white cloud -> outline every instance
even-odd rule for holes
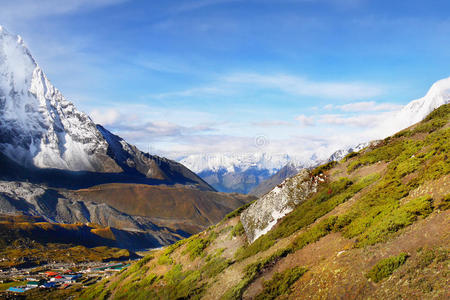
[[[363,99],[381,95],[385,89],[380,85],[361,82],[341,82],[315,81],[302,77],[283,74],[278,74],[264,75],[256,73],[237,73],[225,77],[224,81],[235,84],[253,85],[259,88],[272,88],[277,89],[285,93],[300,96],[307,96],[320,97],[334,99]]]
[[[314,118],[310,116],[310,117],[307,116],[303,114],[296,117],[296,120],[299,121],[302,126],[313,126],[314,124]]]
[[[342,105],[332,106],[334,105],[327,105],[326,104],[325,109],[334,108],[347,112],[356,112],[367,111],[371,112],[378,111],[389,111],[398,110],[402,108],[404,106],[400,105],[391,103],[378,103],[374,101],[368,101],[366,102],[360,102],[350,103]]]
[[[378,115],[369,115],[347,116],[339,114],[328,114],[320,116],[319,122],[322,124],[335,125],[347,126],[368,127],[376,125],[382,118]]]
[[[184,97],[194,97],[192,96],[198,97],[208,95],[222,95],[231,93],[230,89],[228,91],[218,86],[207,86],[205,87],[201,87],[182,90],[178,91],[146,95],[149,97],[159,99],[173,98]]]
[[[107,126],[109,125],[113,125],[120,121],[121,117],[120,113],[117,110],[113,109],[101,110],[103,109],[95,109],[90,112],[90,116],[95,123]]]
[[[277,120],[265,120],[267,121],[253,122],[252,125],[260,127],[279,127],[292,126],[296,125],[294,123],[285,121]]]
[[[282,74],[278,75],[266,75],[255,73],[233,73],[235,74],[218,76],[210,85],[199,87],[195,87],[183,90],[149,95],[149,97],[158,98],[190,97],[194,96],[213,95],[224,95],[245,94],[252,90],[277,89],[283,93],[298,96],[318,97],[332,99],[358,99],[369,98],[380,95],[384,92],[384,88],[379,85],[360,82],[337,82],[313,81],[302,77]],[[330,109],[334,107],[331,105],[326,107]]]

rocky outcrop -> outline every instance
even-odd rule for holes
[[[298,205],[309,197],[313,193],[317,191],[318,182],[325,180],[319,176],[314,177],[308,170],[303,169],[295,176],[286,180],[264,196],[259,199],[242,212],[241,216],[241,220],[249,243],[251,243],[261,236],[265,234],[272,229],[278,221],[280,219],[292,211]]]

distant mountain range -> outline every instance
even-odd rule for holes
[[[179,162],[186,166],[196,173],[203,179],[216,189],[223,192],[234,192],[247,194],[254,188],[275,174],[288,164],[294,166],[299,169],[313,166],[319,162],[313,157],[306,161],[296,157],[285,154],[255,153],[212,153],[214,154],[192,155],[179,159]]]
[[[21,38],[0,27],[0,214],[23,214],[43,217],[46,221],[64,223],[90,222],[149,235],[147,246],[152,247],[169,244],[180,238],[197,232],[215,223],[227,213],[251,200],[253,198],[219,193],[193,172],[180,163],[161,157],[144,153],[100,125],[95,124],[87,115],[81,112],[53,86],[35,60]]]

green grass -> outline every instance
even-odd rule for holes
[[[245,290],[264,270],[269,268],[275,264],[278,260],[284,257],[290,253],[289,251],[283,249],[276,252],[272,255],[268,257],[260,259],[254,263],[247,265],[244,270],[244,275],[240,282],[236,285],[225,292],[225,294],[221,298],[222,300],[241,299],[243,294]]]
[[[447,156],[450,148],[450,129],[438,127],[423,139],[416,140],[404,138],[407,134],[402,134],[402,138],[391,139],[389,143],[381,146],[374,150],[359,156],[349,165],[349,169],[353,169],[357,165],[361,165],[367,162],[372,163],[378,160],[385,160],[390,161],[386,173],[380,181],[354,205],[346,215],[341,217],[343,225],[342,232],[348,238],[357,238],[357,246],[360,247],[386,241],[389,237],[396,233],[401,229],[412,224],[418,219],[427,217],[433,210],[433,200],[429,195],[410,200],[408,203],[402,205],[400,200],[408,195],[412,191],[428,181],[437,179],[450,173],[450,161]],[[447,207],[446,201],[442,201],[438,209],[443,209]],[[410,174],[415,175],[406,181],[404,177]],[[448,116],[446,116],[445,122],[448,122]],[[440,111],[434,112],[439,115]]]
[[[302,267],[295,267],[295,268],[287,270],[281,273],[275,273],[271,280],[263,282],[264,288],[262,292],[254,299],[258,300],[269,300],[276,299],[278,296],[290,294],[290,288],[303,274],[307,272],[307,269]]]
[[[173,264],[173,260],[170,256],[169,254],[164,253],[162,254],[158,257],[158,264],[163,265],[169,265]]]
[[[387,258],[380,261],[367,273],[366,277],[377,283],[393,274],[395,270],[405,263],[409,255],[405,253],[402,253],[397,256]]]
[[[338,162],[334,161],[332,161],[325,164],[319,166],[312,170],[312,175],[314,176],[318,176],[316,175],[322,174],[336,166]]]
[[[241,221],[239,221],[233,228],[230,234],[231,234],[232,237],[240,236],[244,234],[245,232],[243,225]]]
[[[349,238],[358,237],[358,241],[356,245],[360,247],[386,241],[389,236],[403,228],[410,225],[420,217],[425,218],[433,211],[432,200],[430,196],[424,196],[411,200],[405,204],[400,206],[399,203],[380,205],[374,207],[370,209],[363,215],[356,218],[343,230],[344,236]]]
[[[204,255],[205,254],[204,250],[217,238],[217,234],[215,231],[211,231],[208,237],[206,238],[199,238],[198,236],[194,236],[188,239],[185,250],[181,253],[185,254],[188,254],[191,260]]]

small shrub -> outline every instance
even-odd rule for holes
[[[163,255],[159,256],[158,260],[158,264],[163,265],[169,265],[173,264],[173,259],[167,254],[161,254]]]
[[[221,299],[226,300],[237,299],[241,299],[244,292],[247,287],[262,273],[264,269],[269,267],[276,263],[281,257],[285,256],[289,252],[283,251],[279,251],[267,258],[261,259],[254,263],[247,265],[244,271],[244,276],[239,283],[225,292]]]
[[[204,251],[209,245],[211,243],[217,238],[217,233],[214,231],[212,231],[207,238],[200,238],[196,236],[189,238],[187,244],[186,243],[186,248],[183,252],[183,254],[189,254],[189,259],[193,260],[197,257],[204,255]]]
[[[433,211],[432,198],[428,196],[424,196],[411,200],[400,207],[398,203],[392,204],[388,204],[375,206],[367,211],[364,215],[354,219],[348,227],[344,229],[344,236],[351,238],[356,236],[360,237],[357,243],[357,247],[376,244],[376,243],[385,241],[390,235],[405,227],[410,225],[420,217],[426,217]]]
[[[245,233],[245,231],[242,223],[241,222],[240,220],[237,225],[233,227],[233,228],[231,232],[231,236],[233,237],[240,236]]]
[[[450,251],[449,250],[441,249],[437,248],[439,249],[425,249],[421,250],[418,254],[416,266],[415,264],[414,269],[423,269],[427,267],[434,262],[438,262],[437,263],[445,261],[449,259],[449,255]]]
[[[228,214],[227,214],[221,222],[222,224],[225,221],[235,217],[241,214],[241,212],[247,208],[253,203],[258,199],[256,199],[242,206]]]
[[[146,264],[153,259],[154,259],[154,256],[152,255],[148,255],[139,260],[136,264],[138,268],[140,268],[144,266]]]
[[[447,194],[442,200],[439,204],[437,208],[440,210],[446,210],[450,208],[450,194]]]
[[[329,170],[336,166],[338,162],[334,161],[331,161],[329,162],[319,166],[312,170],[312,175],[315,176],[316,176]]]
[[[392,275],[395,270],[405,263],[409,255],[405,253],[402,253],[397,256],[387,258],[380,261],[367,273],[366,277],[370,279],[375,282],[378,282]]]
[[[302,267],[295,267],[295,268],[287,270],[281,273],[276,273],[271,280],[264,282],[264,290],[254,299],[261,300],[270,299],[274,299],[281,295],[288,295],[290,292],[290,288],[305,272],[306,274],[307,269]]]
[[[350,153],[346,155],[343,159],[343,162],[345,162],[354,157],[358,156],[359,152],[350,152]]]

